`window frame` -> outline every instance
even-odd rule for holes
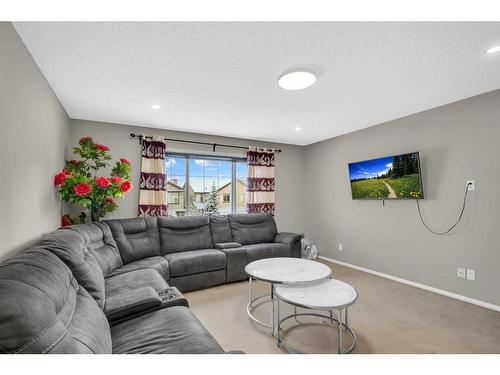
[[[231,213],[237,213],[237,201],[236,197],[237,169],[236,170],[237,163],[247,163],[247,159],[244,155],[240,157],[236,156],[214,155],[200,153],[174,152],[169,151],[165,153],[165,159],[170,157],[186,159],[185,178],[185,186],[190,187],[190,159],[199,159],[219,161],[231,161],[231,194],[233,198],[232,200],[230,196],[231,209]],[[190,216],[189,193],[189,188],[185,188],[184,196],[185,208],[185,215]],[[168,172],[167,177],[168,179]]]
[[[167,189],[167,204],[174,204],[176,205],[180,203],[180,195],[179,191],[170,191],[170,193]],[[176,201],[172,202],[170,202],[169,198],[168,200],[169,194],[171,194],[170,197],[176,197]]]

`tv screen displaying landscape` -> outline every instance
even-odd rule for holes
[[[349,164],[349,170],[352,195],[352,199],[422,199],[423,195],[422,182],[421,178],[419,156],[418,152],[392,156],[352,163]]]

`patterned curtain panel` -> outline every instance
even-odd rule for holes
[[[144,217],[149,216],[163,216],[167,215],[167,180],[165,164],[165,158],[166,146],[162,136],[156,136],[151,140],[143,139],[142,150],[142,157],[140,181],[140,188],[139,199],[138,216]]]
[[[275,210],[275,180],[274,175],[275,155],[273,150],[262,149],[258,149],[254,147],[250,147],[247,153],[248,174],[247,187],[248,196],[247,213],[268,212],[274,216]]]

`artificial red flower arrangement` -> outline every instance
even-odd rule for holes
[[[78,204],[90,211],[91,221],[97,221],[118,207],[114,198],[121,198],[133,188],[130,179],[131,165],[127,159],[122,158],[117,161],[112,170],[109,178],[102,175],[99,171],[111,165],[107,162],[112,159],[107,146],[97,143],[90,137],[82,137],[79,142],[79,146],[73,149],[74,154],[80,156],[81,160],[67,160],[65,169],[54,176],[54,184],[58,189],[62,200]],[[62,217],[62,226],[85,222],[87,216],[83,211],[79,218],[72,219],[67,214]]]

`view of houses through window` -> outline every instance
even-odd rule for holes
[[[167,199],[169,216],[196,215],[214,213],[224,214],[233,213],[246,213],[247,195],[246,191],[247,171],[246,159],[215,158],[196,155],[168,154],[165,159],[167,178]]]

